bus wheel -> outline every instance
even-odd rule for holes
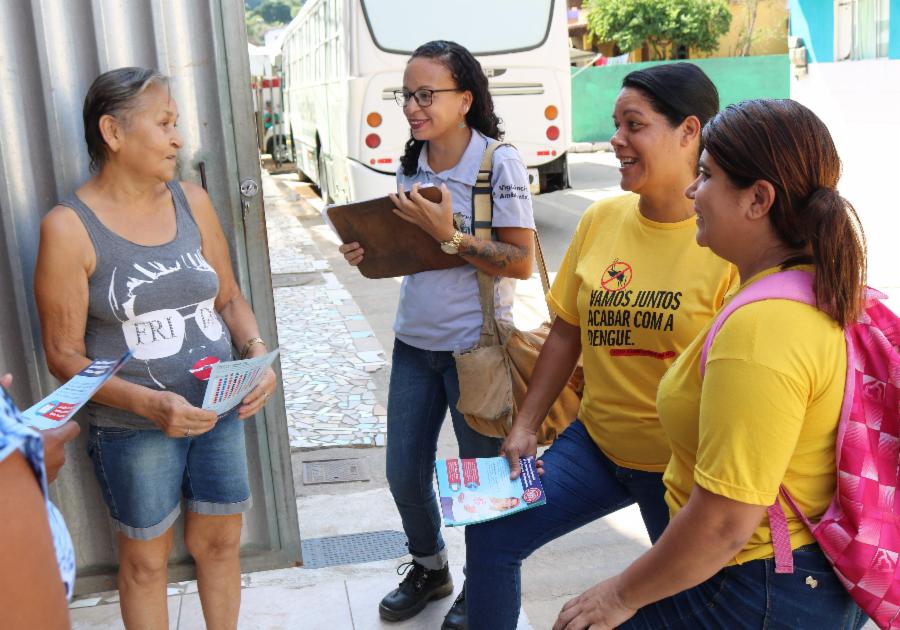
[[[325,204],[329,204],[333,202],[329,192],[329,185],[326,164],[322,150],[320,148],[317,152],[317,160],[318,180],[317,185],[319,196]]]
[[[539,167],[539,176],[540,192],[545,193],[569,188],[567,157],[568,155],[564,154],[555,160]]]

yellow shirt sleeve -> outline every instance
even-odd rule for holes
[[[835,443],[844,390],[847,360],[844,333],[829,316],[804,303],[773,299],[742,306],[728,318],[712,344],[702,381],[700,366],[702,348],[708,328],[699,334],[660,382],[657,408],[673,453],[663,479],[667,488],[666,500],[674,516],[687,505],[694,485],[745,504],[767,506],[775,502],[781,485],[785,486],[804,513],[814,521],[826,511],[835,489]],[[764,518],[734,560],[737,564],[774,555],[768,520]],[[800,518],[785,509],[793,549],[815,540]]]
[[[580,327],[577,302],[581,281],[576,272],[579,259],[580,249],[589,225],[595,204],[588,208],[582,216],[575,233],[568,247],[549,293],[546,297],[548,302],[564,322]]]
[[[828,496],[816,496],[820,476],[833,469],[834,435],[842,398],[846,359],[842,332],[829,317],[812,307],[784,300],[768,300],[742,307],[731,316],[719,332],[711,349],[701,392],[696,463],[694,469],[694,481],[709,491],[747,504],[768,505],[773,504],[782,483],[787,484],[802,502],[817,503]]]
[[[804,420],[809,392],[809,386],[771,368],[751,361],[736,359],[720,359],[708,362],[702,388],[699,425],[699,442],[694,477],[696,483],[710,492],[744,503],[767,506],[774,502],[794,452]]]

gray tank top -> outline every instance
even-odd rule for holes
[[[168,243],[157,246],[143,246],[127,240],[105,227],[90,208],[74,195],[60,203],[75,211],[92,239],[96,257],[96,268],[89,281],[89,301],[85,340],[87,356],[92,359],[120,357],[130,347],[135,355],[117,374],[125,380],[154,389],[171,391],[183,396],[196,407],[202,403],[211,363],[232,360],[232,346],[229,332],[213,305],[220,286],[217,274],[202,255],[200,231],[181,187],[177,182],[169,182],[167,186],[173,198],[177,225],[177,236]],[[99,426],[144,429],[155,429],[153,422],[127,411],[90,402],[84,407],[90,422]]]

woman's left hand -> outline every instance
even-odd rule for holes
[[[630,608],[623,603],[617,589],[617,578],[612,578],[594,586],[586,591],[581,595],[567,602],[563,607],[552,630],[605,630],[615,628],[632,617],[636,613],[636,609]]]
[[[440,186],[442,195],[440,204],[429,201],[419,193],[419,184],[415,183],[407,195],[402,188],[398,186],[398,192],[389,194],[391,199],[395,205],[394,213],[405,221],[415,224],[439,242],[450,241],[456,229],[454,225],[451,194],[445,183]]]
[[[239,408],[239,419],[243,420],[255,414],[261,410],[275,390],[277,385],[276,373],[269,367],[259,384],[242,400],[242,404]]]

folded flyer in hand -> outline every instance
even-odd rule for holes
[[[22,417],[26,424],[40,430],[55,428],[62,425],[74,415],[96,392],[111,377],[132,357],[130,350],[118,359],[97,359],[56,390],[36,404],[22,412]]]
[[[509,480],[510,468],[506,457],[437,460],[435,464],[440,504],[445,526],[462,526],[495,519],[546,504],[546,498],[536,469],[534,457],[520,459],[521,474],[516,480]]]
[[[212,365],[202,406],[203,409],[215,411],[219,416],[226,414],[239,404],[259,383],[263,378],[268,367],[272,364],[280,352],[276,349],[264,355],[249,359],[225,362],[219,362]]]

